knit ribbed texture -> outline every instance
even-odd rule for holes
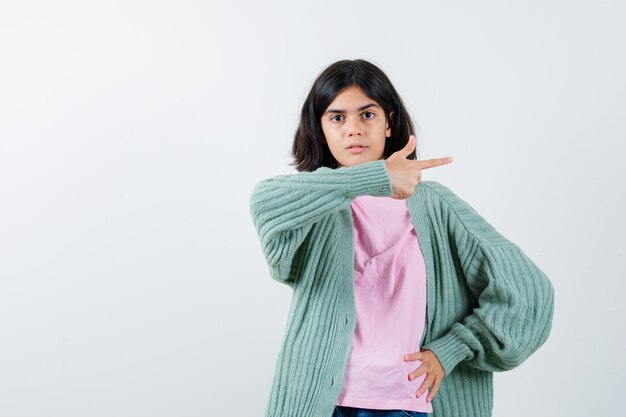
[[[433,417],[490,417],[493,402],[492,372],[511,369],[520,364],[544,343],[551,329],[554,295],[552,285],[543,272],[515,245],[498,232],[472,208],[443,185],[433,181],[421,181],[407,202],[426,265],[428,286],[427,323],[421,346],[434,352],[447,373],[433,402]],[[320,168],[313,172],[274,176],[258,183],[250,195],[250,210],[272,278],[292,287],[293,295],[282,346],[278,355],[271,393],[265,412],[265,417],[331,417],[339,395],[356,323],[354,296],[354,235],[352,215],[348,205],[358,195],[391,196],[392,189],[384,159],[352,166],[334,169]]]

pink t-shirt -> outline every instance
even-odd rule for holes
[[[415,230],[412,223],[406,200],[364,195],[353,199],[351,206],[354,221],[355,251],[355,277],[354,284],[357,321],[342,388],[336,405],[375,409],[399,409],[432,413],[432,404],[426,401],[428,390],[417,399],[415,394],[427,375],[423,375],[409,382],[408,375],[421,365],[421,361],[403,361],[404,355],[419,350],[426,319],[426,269]]]

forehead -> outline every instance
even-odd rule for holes
[[[360,87],[356,86],[351,86],[342,90],[331,102],[325,112],[326,113],[333,112],[360,111],[366,108],[381,108],[379,104],[374,100],[366,95]]]

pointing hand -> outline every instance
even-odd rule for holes
[[[405,158],[414,151],[416,139],[414,135],[411,135],[405,147],[389,156],[385,161],[387,165],[388,174],[391,180],[393,192],[392,198],[399,199],[406,199],[414,192],[415,188],[421,180],[421,170],[451,163],[454,158],[450,157],[422,160],[409,160]]]

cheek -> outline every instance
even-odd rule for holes
[[[333,140],[336,136],[336,135],[333,131],[332,127],[326,127],[322,126],[322,132],[326,140],[329,142],[333,141]]]
[[[331,152],[331,153],[336,154],[340,153],[341,151],[341,146],[337,145],[339,144],[334,144],[334,143],[331,138],[331,140],[328,141],[328,145]]]

